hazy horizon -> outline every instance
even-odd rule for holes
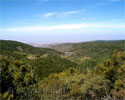
[[[22,42],[27,43],[48,44],[55,43],[79,42],[91,41],[100,40],[124,40],[125,38],[125,15],[124,0],[92,0],[94,1],[88,0],[67,0],[69,1],[63,0],[0,0],[1,8],[1,12],[0,35],[0,39],[7,40],[13,40]]]
[[[91,42],[104,41],[122,41],[123,40],[124,42],[125,39],[119,39],[115,40],[117,39],[112,40],[114,39],[110,40],[91,40],[89,41],[90,40],[86,41],[72,42],[67,42],[69,41],[65,42],[57,42],[43,43],[31,42],[27,42],[15,40],[8,39],[10,40],[6,39],[0,39],[0,40],[11,41],[15,41],[25,43],[31,45],[37,45],[41,46],[39,45],[43,46],[46,45],[44,46],[51,45],[56,45],[61,44],[65,43],[63,44],[68,43],[78,43]]]

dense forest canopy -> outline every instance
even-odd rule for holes
[[[24,56],[28,55],[28,54],[37,56],[41,56],[47,53],[48,54],[61,54],[61,52],[51,49],[47,48],[36,48],[30,45],[15,41],[5,40],[0,40],[0,48],[1,52],[0,53],[1,55],[14,56],[19,56],[17,55],[22,56],[23,55]]]
[[[28,45],[20,42],[14,41],[0,40],[0,73],[1,71],[0,78],[0,82],[1,86],[0,91],[0,98],[3,100],[20,100],[24,99],[33,100],[86,100],[103,100],[107,99],[118,100],[124,100],[125,90],[125,83],[124,79],[125,67],[125,40],[113,41],[99,41],[80,43],[72,44],[61,44],[66,51],[60,50],[58,51],[53,49],[47,48],[39,48]],[[61,48],[63,47],[58,47]]]

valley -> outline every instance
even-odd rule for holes
[[[123,78],[125,65],[125,40],[109,41],[95,41],[79,43],[69,43],[59,44],[45,48],[38,47],[34,47],[30,45],[15,41],[5,40],[0,40],[0,47],[1,53],[0,51],[1,81],[1,99],[31,99],[31,100],[36,99],[40,100],[41,99],[45,100],[54,99],[54,100],[59,99],[61,100],[68,99],[74,100],[79,98],[82,100],[87,100],[91,99],[94,100],[100,98],[104,99],[109,97],[115,99],[120,98],[120,100],[123,100],[124,90],[124,82]],[[11,92],[10,90],[11,87]]]

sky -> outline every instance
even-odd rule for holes
[[[98,40],[120,40],[125,39],[125,9],[124,4],[125,6],[125,0],[0,0],[0,39],[5,40],[13,40],[20,41],[26,43],[34,43],[45,44],[54,43],[73,42],[80,42]]]

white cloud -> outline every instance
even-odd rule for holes
[[[62,12],[49,12],[42,15],[47,18],[55,15],[60,16],[70,15],[79,13],[81,11],[73,10],[72,11]]]
[[[100,28],[98,29],[105,28],[125,28],[125,24],[119,24],[121,25],[117,24],[113,24],[107,23],[108,24],[104,23],[99,23],[101,24],[97,23],[82,23],[80,24],[69,24],[61,25],[47,26],[32,26],[20,27],[12,28],[2,29],[5,31],[10,31],[15,32],[19,31],[17,32],[21,31],[22,33],[22,31],[26,32],[31,31],[39,31],[54,30],[64,30],[75,29],[79,29],[94,28]]]
[[[56,12],[50,12],[43,15],[43,16],[47,18],[49,17],[57,14]]]
[[[79,11],[73,10],[74,11],[70,11],[62,13],[60,14],[62,15],[68,15],[75,14],[79,13]]]

